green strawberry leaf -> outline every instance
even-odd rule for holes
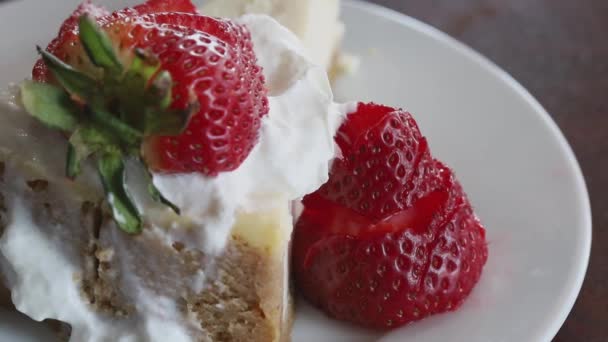
[[[99,94],[98,85],[96,81],[83,73],[78,71],[69,65],[65,63],[52,54],[38,47],[36,47],[46,65],[60,84],[71,94],[75,95],[84,100],[90,100],[94,95]]]
[[[29,81],[24,81],[20,86],[21,100],[26,110],[33,116],[49,127],[66,131],[73,131],[78,123],[77,112],[77,108],[71,100],[69,95],[63,90],[55,86]]]
[[[78,128],[77,128],[70,138],[69,142],[67,163],[66,168],[66,173],[69,178],[74,179],[80,174],[82,162],[92,155],[105,149],[118,149],[115,144],[111,135],[100,129],[90,125],[84,125]]]
[[[115,140],[111,133],[99,128],[98,126],[87,124],[89,125],[83,125],[78,128],[70,138],[70,143],[78,149],[87,150],[92,153],[105,150],[112,151],[118,148]]]
[[[158,108],[160,104],[168,95],[170,104],[171,98],[171,92],[172,84],[170,76],[167,72],[159,72],[160,64],[157,59],[141,49],[137,49],[132,62],[125,74],[120,80],[112,80],[106,81],[108,91],[113,97],[118,98],[120,118],[143,131],[145,126],[144,119],[144,115],[146,108]],[[158,84],[154,81],[160,78],[166,81],[162,90],[158,89]]]
[[[67,177],[73,180],[81,173],[81,167],[82,161],[87,158],[85,156],[83,159],[83,155],[78,152],[75,146],[69,143],[68,148],[66,164],[66,173]]]
[[[123,67],[115,52],[110,39],[107,35],[96,23],[89,15],[82,15],[79,19],[79,25],[80,39],[87,55],[93,64],[103,69],[113,75],[120,75],[123,71]]]
[[[168,111],[160,111],[153,108],[147,108],[145,115],[145,121],[144,134],[147,136],[159,135],[166,136],[176,136],[182,133],[185,129],[193,113],[192,109],[187,109],[182,111],[178,110]]]
[[[124,231],[130,234],[137,234],[141,232],[142,228],[142,221],[137,209],[127,191],[125,187],[125,169],[122,156],[119,151],[108,151],[98,158],[98,168],[107,197],[108,202],[112,209],[114,219],[120,228]]]
[[[164,110],[168,109],[171,104],[173,99],[172,95],[172,91],[173,83],[172,78],[169,72],[165,71],[161,71],[156,75],[151,83],[151,86],[147,90],[145,95],[147,100],[151,101],[153,103],[160,109]]]
[[[199,103],[194,93],[190,94],[188,106],[183,109],[172,109],[174,99],[173,88],[175,84],[170,73],[162,68],[161,61],[150,51],[135,48],[133,58],[128,68],[123,66],[109,36],[87,15],[79,17],[79,37],[88,58],[95,67],[85,73],[67,64],[49,52],[38,49],[46,65],[62,89],[44,84],[25,83],[22,87],[27,110],[50,127],[61,129],[72,133],[69,140],[66,175],[73,179],[81,173],[83,162],[92,157],[97,160],[99,173],[115,220],[120,228],[126,232],[136,234],[142,230],[142,219],[126,188],[124,159],[129,158],[139,158],[141,162],[143,140],[150,136],[173,136],[181,134],[187,126],[192,115],[199,111]],[[144,167],[147,175],[146,184],[152,198],[180,214],[179,208],[166,199],[154,185],[149,169]]]
[[[159,73],[160,67],[160,62],[156,56],[149,52],[149,51],[138,48],[134,50],[134,57],[128,70],[126,79],[127,78],[135,76],[139,78],[145,82],[145,86],[152,78]],[[146,86],[143,87],[145,90]]]
[[[180,209],[174,204],[165,198],[162,194],[156,187],[153,182],[153,177],[146,165],[144,161],[140,158],[139,160],[142,166],[145,171],[146,178],[145,180],[147,184],[148,191],[151,196],[153,200],[166,206],[170,208],[178,215],[180,215]]]
[[[138,145],[141,143],[143,136],[142,132],[132,127],[109,112],[106,111],[103,106],[93,106],[90,110],[91,118],[95,124],[112,133],[114,137],[124,142],[129,146]]]
[[[150,182],[148,188],[148,190],[150,194],[155,201],[160,203],[170,208],[174,212],[178,215],[181,215],[181,212],[179,208],[174,204],[165,198],[160,191],[156,188],[152,182]]]
[[[188,107],[183,110],[172,110],[168,108],[173,100],[171,91],[172,85],[171,75],[165,71],[161,71],[155,77],[146,93],[146,101],[149,103],[155,103],[155,105],[146,108],[144,120],[144,134],[147,136],[155,135],[174,136],[181,134],[187,126],[192,116],[198,112],[199,108],[199,103],[195,96],[191,96],[192,100]]]

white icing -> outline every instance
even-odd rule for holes
[[[160,207],[148,198],[138,169],[132,162],[127,164],[128,189],[133,195],[139,208],[146,212],[146,219],[151,225],[137,238],[126,235],[114,227],[101,240],[115,249],[107,255],[114,258],[121,277],[117,285],[134,306],[134,314],[128,319],[112,319],[91,309],[82,295],[79,280],[84,266],[78,250],[79,244],[87,239],[78,220],[80,203],[85,200],[99,198],[103,193],[95,171],[85,167],[85,174],[75,183],[63,178],[66,143],[60,134],[44,128],[20,109],[11,98],[0,101],[10,105],[0,109],[0,154],[9,165],[3,188],[11,196],[7,201],[9,221],[0,242],[1,266],[10,286],[16,308],[36,320],[57,319],[72,324],[72,341],[192,341],[197,331],[192,317],[186,317],[178,311],[175,299],[182,294],[173,292],[175,288],[186,286],[195,292],[203,289],[205,280],[212,275],[212,265],[189,279],[182,279],[177,272],[165,274],[138,273],[137,270],[154,270],[156,263],[170,263],[171,259],[164,259],[145,241],[158,241],[167,247],[177,240],[190,247],[219,255],[225,246],[238,211],[257,211],[272,205],[272,199],[279,194],[290,200],[296,200],[315,190],[327,180],[328,166],[335,153],[333,137],[345,114],[352,106],[335,104],[325,70],[310,61],[297,38],[288,30],[269,17],[250,15],[238,19],[251,30],[256,52],[270,87],[270,113],[263,121],[259,143],[244,163],[236,171],[209,178],[199,175],[155,175],[154,182],[162,193],[182,210],[182,217],[168,215],[168,209]],[[27,198],[24,182],[36,176],[43,177],[59,187],[51,196],[54,204],[62,213],[62,223],[41,222],[32,216],[32,208],[38,199]],[[154,284],[162,287],[153,291]]]

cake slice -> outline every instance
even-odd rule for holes
[[[0,242],[1,270],[16,309],[38,321],[53,319],[67,324],[73,341],[288,341],[292,314],[289,280],[289,248],[292,230],[291,202],[317,189],[327,178],[329,161],[334,157],[333,136],[346,109],[334,103],[326,71],[312,63],[300,41],[291,32],[267,16],[250,15],[231,21],[200,16],[188,1],[151,0],[142,5],[110,15],[87,2],[68,19],[35,68],[33,81],[22,82],[0,105],[0,160],[3,172],[0,193],[4,201]],[[168,6],[178,6],[177,12],[169,12]]]
[[[189,250],[177,243],[167,244],[152,233],[133,237],[119,231],[103,201],[103,192],[98,185],[81,182],[71,184],[53,176],[62,172],[61,162],[39,162],[22,152],[4,150],[0,158],[5,167],[5,180],[0,183],[0,192],[6,199],[8,223],[0,243],[0,248],[17,276],[8,276],[17,308],[37,320],[55,318],[71,324],[75,329],[74,341],[93,340],[82,337],[87,335],[107,338],[111,328],[118,332],[111,337],[120,340],[122,329],[125,336],[131,333],[129,324],[138,314],[144,300],[136,297],[126,284],[129,280],[139,282],[139,291],[145,291],[151,304],[162,304],[160,298],[178,305],[166,305],[165,312],[158,313],[170,322],[153,321],[155,326],[146,327],[153,341],[179,337],[178,332],[191,319],[188,335],[196,336],[203,341],[241,340],[270,341],[281,341],[289,339],[292,311],[287,274],[288,248],[292,226],[291,215],[285,197],[275,196],[276,207],[239,215],[225,250],[217,260],[212,278],[200,293],[192,293],[187,280],[199,275],[206,256],[200,250]],[[42,142],[59,148],[62,144],[55,136]],[[81,329],[93,322],[97,323],[85,333]],[[32,150],[43,151],[49,148],[38,145]],[[115,321],[112,326],[103,323],[106,319]],[[129,264],[124,264],[124,258],[129,258]]]
[[[225,250],[218,259],[211,278],[201,293],[193,293],[187,280],[198,276],[206,256],[199,250],[189,250],[178,243],[168,244],[156,235],[144,232],[135,238],[117,229],[104,199],[104,192],[98,184],[82,180],[72,183],[62,177],[64,158],[54,153],[67,144],[21,111],[3,111],[1,119],[3,129],[12,129],[20,135],[28,131],[27,137],[12,136],[13,142],[1,142],[0,163],[4,166],[3,179],[0,183],[0,196],[5,199],[5,220],[0,248],[14,274],[7,274],[17,308],[37,320],[53,318],[70,323],[75,329],[74,341],[84,340],[82,326],[97,322],[86,335],[103,337],[111,329],[128,331],[128,324],[141,308],[143,300],[135,297],[126,282],[139,282],[139,291],[146,291],[151,303],[163,303],[153,297],[162,297],[178,305],[167,305],[167,311],[158,315],[175,315],[185,321],[192,315],[191,334],[205,341],[248,340],[251,335],[256,336],[256,341],[283,341],[289,337],[292,309],[287,275],[288,253],[292,224],[287,198],[283,196],[272,196],[275,204],[258,211],[239,214]],[[179,330],[172,325],[182,326],[183,322],[176,321],[149,328],[156,334],[165,333],[157,330]],[[105,318],[119,321],[113,328],[104,324]],[[28,146],[27,150],[16,148],[19,141]]]

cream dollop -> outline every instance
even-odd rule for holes
[[[344,26],[339,17],[340,9],[340,0],[210,0],[206,0],[203,5],[201,11],[206,15],[221,17],[237,18],[245,14],[265,14],[277,19],[282,24],[296,34],[302,42],[303,46],[307,49],[307,54],[312,61],[328,70],[332,68],[335,61],[340,59],[339,47],[345,31]]]
[[[11,139],[0,139],[0,153],[10,164],[3,188],[10,194],[6,204],[9,219],[0,242],[0,265],[9,285],[17,309],[36,320],[55,319],[72,324],[72,340],[77,341],[191,341],[197,333],[197,325],[178,309],[173,288],[179,285],[197,292],[204,288],[207,269],[188,279],[173,275],[160,275],[140,270],[147,267],[154,271],[155,262],[166,263],[171,261],[155,254],[154,245],[148,245],[148,241],[162,242],[166,247],[178,242],[209,255],[219,255],[226,245],[237,213],[260,210],[273,203],[268,198],[284,197],[290,200],[296,200],[315,190],[327,180],[329,164],[335,154],[333,137],[345,115],[353,106],[335,104],[325,69],[311,62],[297,37],[268,16],[248,15],[237,19],[251,30],[258,61],[264,70],[270,92],[270,113],[263,119],[259,142],[247,159],[237,170],[211,178],[200,175],[154,175],[154,182],[161,192],[182,210],[182,218],[167,219],[166,211],[150,201],[139,179],[137,166],[129,165],[127,175],[128,187],[135,197],[138,207],[146,212],[146,220],[151,224],[139,237],[131,237],[115,229],[105,229],[99,240],[113,247],[112,254],[120,275],[115,284],[133,306],[134,313],[127,319],[112,319],[93,310],[85,300],[78,278],[86,268],[77,246],[89,238],[81,228],[79,206],[83,201],[97,197],[103,192],[92,168],[78,182],[70,183],[63,179],[63,154],[67,145],[60,134],[45,129],[15,105],[3,109],[0,118],[4,130],[14,132]],[[26,181],[38,176],[64,186],[54,187],[48,198],[32,198],[26,188]],[[31,210],[46,200],[52,200],[63,217],[62,223],[42,221]]]
[[[225,245],[237,210],[248,211],[260,209],[266,197],[286,193],[289,200],[296,200],[314,191],[327,181],[329,165],[335,154],[333,137],[350,106],[335,104],[332,91],[325,69],[311,62],[297,37],[273,19],[262,15],[246,15],[237,20],[251,30],[255,51],[268,83],[270,110],[268,116],[263,118],[259,142],[245,161],[237,170],[211,178],[199,174],[155,175],[154,183],[167,198],[181,209],[182,213],[196,223],[197,229],[172,231],[176,234],[190,234],[187,239],[180,235],[181,240],[189,241],[213,253],[221,251]]]

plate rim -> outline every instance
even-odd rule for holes
[[[579,208],[580,214],[576,213],[582,241],[576,252],[577,267],[570,275],[567,290],[569,296],[560,298],[561,303],[559,312],[555,312],[545,326],[539,326],[536,336],[538,340],[549,341],[555,337],[571,312],[581,291],[588,268],[591,253],[592,235],[592,212],[590,199],[586,181],[579,162],[569,142],[556,122],[536,98],[520,83],[512,76],[490,59],[463,42],[433,26],[399,11],[374,3],[361,0],[343,0],[343,8],[349,7],[356,10],[361,10],[407,27],[445,46],[471,60],[482,69],[509,87],[530,106],[534,113],[549,130],[550,136],[554,139],[560,152],[565,158],[569,169],[573,172],[574,182],[576,192],[573,197]]]

